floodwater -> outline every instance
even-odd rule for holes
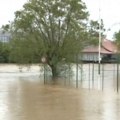
[[[53,84],[43,84],[43,81],[41,81],[39,75],[37,71],[35,71],[36,69],[39,70],[39,68],[37,68],[30,72],[25,72],[26,67],[24,70],[24,73],[19,73],[16,68],[17,67],[9,65],[11,66],[6,65],[8,66],[0,66],[0,72],[1,70],[0,77],[0,120],[119,120],[120,118],[120,94],[115,91],[104,91],[92,89],[92,90],[87,89],[83,88],[76,89],[74,88]],[[13,73],[11,73],[10,69],[12,69]],[[7,72],[2,72],[5,71]]]

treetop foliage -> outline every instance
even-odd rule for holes
[[[17,55],[17,46],[20,50],[18,52],[21,51],[21,54],[24,54],[23,49],[25,49],[25,45],[27,46],[26,48],[26,52],[29,51],[28,55],[33,56],[33,54],[37,55],[38,57],[45,56],[47,57],[49,65],[56,64],[65,57],[66,61],[70,61],[75,58],[73,57],[77,54],[84,48],[84,46],[92,43],[98,39],[98,27],[99,23],[96,21],[90,21],[89,26],[91,27],[88,27],[89,15],[87,8],[85,4],[82,0],[29,0],[28,2],[24,4],[23,9],[15,12],[15,17],[14,21],[10,24],[10,31],[12,34],[13,39],[11,44],[13,49],[16,49],[16,50],[13,50],[12,55]],[[8,25],[4,28],[8,29]],[[28,47],[30,47],[33,49],[28,49]]]
[[[23,10],[17,11],[15,13],[15,19],[12,26],[13,26],[13,33],[14,38],[19,39],[28,39],[33,41],[39,44],[39,49],[41,49],[41,54],[46,55],[48,59],[51,59],[57,56],[57,58],[61,59],[64,57],[70,57],[70,55],[74,54],[82,48],[77,45],[81,46],[85,35],[85,22],[87,19],[89,14],[87,12],[85,3],[80,0],[29,0],[29,2],[25,4],[24,3]]]

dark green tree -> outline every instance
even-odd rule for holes
[[[114,36],[115,42],[118,47],[119,50],[120,48],[120,29],[119,31],[114,33]]]
[[[0,42],[0,63],[6,63],[10,62],[9,55],[10,57],[10,48],[9,43],[5,42],[6,43]]]
[[[60,61],[64,58],[67,61],[72,61],[77,53],[80,52],[83,47],[84,42],[86,42],[86,23],[85,25],[88,16],[88,12],[86,11],[86,7],[84,3],[80,0],[28,0],[30,1],[23,6],[23,10],[17,11],[16,11],[14,20],[10,27],[13,39],[12,48],[13,49],[14,49],[12,53],[15,57],[16,61],[22,62],[23,61],[29,62],[30,60],[34,59],[34,54],[38,55],[39,57],[43,56],[47,59],[46,63],[50,66],[52,71],[53,77],[57,76],[57,66]]]
[[[101,35],[101,39],[104,39],[105,37],[105,33],[104,35],[105,30],[103,21],[102,18],[100,24],[99,21],[90,20],[90,21],[87,26],[88,28],[88,35],[89,43],[88,41],[89,45],[91,44],[96,45],[98,45],[99,41],[98,43],[99,37],[99,32]]]

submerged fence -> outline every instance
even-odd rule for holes
[[[120,72],[119,68],[119,64],[100,64],[100,71],[99,73],[99,68],[98,64],[92,63],[88,63],[86,64],[75,64],[70,67],[73,68],[70,71],[71,73],[68,72],[69,70],[66,72],[65,76],[56,80],[56,84],[73,87],[80,88],[96,89],[103,90],[114,90],[118,92],[119,90],[120,85],[119,84],[119,76]],[[44,78],[46,84],[49,83],[49,77],[47,78],[48,77]],[[45,73],[46,75],[43,77],[47,76],[47,69]],[[72,70],[72,73],[71,71]]]
[[[25,78],[25,80],[33,79],[31,80],[36,81],[38,80],[41,84],[52,84],[65,86],[69,87],[84,88],[91,90],[92,89],[107,90],[114,90],[118,92],[120,87],[120,73],[119,64],[100,64],[100,75],[99,72],[99,68],[98,64],[92,63],[88,63],[86,64],[69,64],[71,65],[67,67],[70,69],[65,69],[63,73],[63,70],[60,77],[54,81],[53,81],[51,77],[51,73],[50,68],[44,65],[36,65],[19,67],[16,65],[0,65],[0,79],[12,79],[17,80],[15,79],[20,79],[20,80]]]

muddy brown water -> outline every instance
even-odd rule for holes
[[[120,120],[120,94],[115,91],[112,90],[104,91],[93,89],[92,90],[80,88],[76,89],[72,87],[53,84],[45,84],[47,85],[42,84],[39,77],[35,77],[38,75],[32,73],[30,74],[26,74],[24,73],[21,77],[21,74],[15,73],[17,74],[5,73],[0,73],[0,120]]]
[[[26,80],[7,80],[3,79],[5,80],[0,80],[0,120],[119,120],[120,118],[120,98],[118,93],[109,91],[105,92],[94,90],[89,91],[85,89],[66,88],[56,85],[41,85],[39,82]]]

